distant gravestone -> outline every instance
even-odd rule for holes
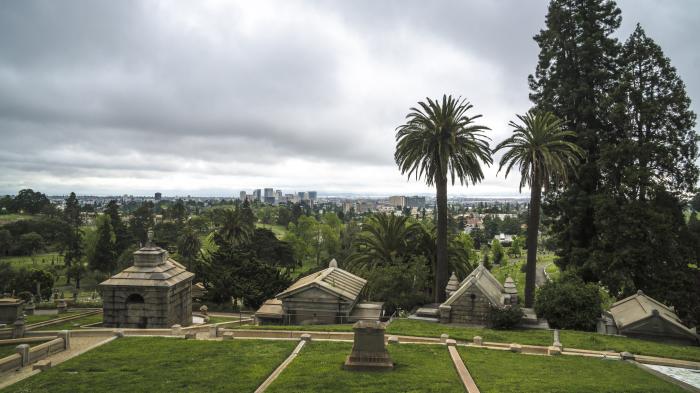
[[[354,335],[354,341],[352,351],[345,361],[344,368],[348,370],[390,370],[395,366],[386,349],[384,338],[385,328],[385,324],[378,321],[366,321],[362,320],[357,322],[353,325]]]
[[[67,312],[67,302],[62,298],[60,299],[59,299],[57,303],[57,307],[58,313],[63,313]]]

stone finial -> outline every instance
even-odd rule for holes
[[[329,268],[337,268],[338,266],[338,264],[335,258],[333,258],[329,263]]]
[[[312,340],[312,336],[308,333],[305,333],[301,335],[300,338],[301,341],[305,341],[308,342]]]
[[[459,287],[459,281],[454,271],[452,274],[448,281],[445,290],[447,298],[448,298],[455,292],[456,292]]]
[[[448,339],[449,339],[449,335],[447,334],[441,334],[440,339],[441,343],[445,344]]]
[[[641,289],[637,291],[637,295],[644,295],[643,291]]]
[[[152,247],[153,245],[154,231],[151,229],[149,229],[147,233],[147,242],[146,246],[148,247]]]

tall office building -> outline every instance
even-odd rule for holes
[[[392,196],[390,197],[389,198],[389,204],[393,207],[398,207],[402,209],[406,206],[407,198],[404,196]]]
[[[245,201],[246,199],[246,191],[240,191],[239,198],[241,201]]]
[[[274,198],[274,189],[272,188],[265,188],[264,191],[264,197],[267,198]]]
[[[155,199],[156,201],[160,201],[162,198],[162,194],[160,192],[156,192],[155,195]]]
[[[262,200],[262,196],[261,189],[255,189],[253,192],[253,199],[258,201]]]
[[[317,192],[315,191],[310,191],[308,192],[309,198],[310,200],[315,201],[317,200]]]

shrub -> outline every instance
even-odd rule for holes
[[[495,329],[511,329],[517,326],[520,322],[524,314],[518,305],[510,306],[495,306],[491,305],[489,309],[487,319],[489,326]]]
[[[577,277],[570,275],[566,275],[559,280],[546,283],[538,289],[534,309],[538,316],[547,319],[551,327],[555,328],[584,330],[591,331],[595,329],[596,323],[602,311],[601,287],[592,283],[585,283]]]

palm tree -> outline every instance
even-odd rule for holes
[[[426,98],[427,102],[418,102],[419,108],[411,108],[406,118],[406,124],[397,127],[395,160],[402,174],[407,173],[409,178],[414,174],[416,179],[424,178],[428,186],[436,185],[437,213],[437,234],[436,245],[437,261],[435,275],[435,302],[443,302],[445,294],[444,289],[448,281],[447,230],[447,193],[448,173],[453,186],[457,178],[463,186],[469,183],[475,184],[483,179],[482,162],[488,165],[492,163],[491,153],[488,142],[489,138],[482,133],[490,128],[473,123],[482,115],[468,116],[467,111],[473,107],[470,103],[463,99],[444,95],[442,101]]]
[[[584,154],[583,150],[576,144],[568,140],[575,137],[575,132],[564,130],[564,122],[551,113],[537,113],[531,110],[525,116],[517,115],[523,125],[518,124],[513,121],[509,122],[509,126],[513,127],[513,135],[496,146],[494,153],[502,149],[508,149],[500,160],[499,171],[506,166],[506,178],[514,165],[519,168],[521,175],[519,191],[527,184],[531,189],[527,236],[527,258],[525,296],[525,307],[532,307],[534,299],[536,268],[537,237],[539,228],[542,186],[546,190],[551,186],[557,186],[568,182],[568,178],[582,158]]]
[[[382,266],[404,262],[404,257],[408,254],[411,240],[417,237],[419,228],[418,224],[410,222],[407,217],[384,214],[375,214],[368,217],[362,226],[362,230],[354,240],[353,245],[354,252],[350,254],[345,262],[352,270],[371,269],[377,266]]]

